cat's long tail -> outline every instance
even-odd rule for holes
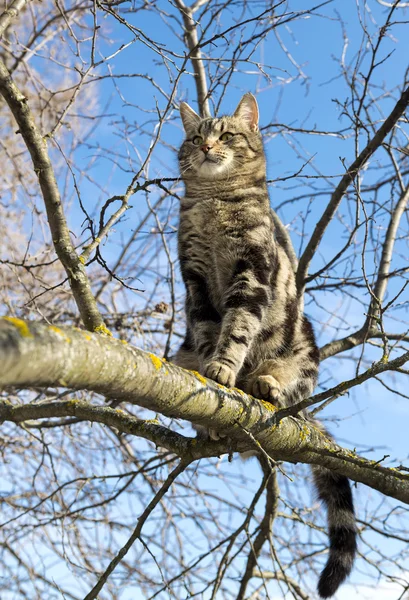
[[[313,475],[319,497],[325,504],[327,509],[330,545],[328,561],[320,577],[318,585],[318,592],[321,598],[330,598],[350,573],[353,565],[357,547],[357,532],[350,481],[344,476],[319,466],[313,466]]]

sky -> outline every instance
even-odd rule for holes
[[[263,67],[268,77],[263,76],[254,64],[239,65],[226,89],[218,114],[231,113],[245,91],[256,94],[260,110],[260,126],[283,123],[291,127],[333,132],[334,136],[294,135],[277,125],[270,128],[265,138],[269,178],[275,180],[296,173],[303,167],[302,174],[309,177],[274,182],[270,187],[271,202],[289,228],[296,250],[302,249],[300,217],[308,211],[307,227],[310,232],[329,199],[328,194],[354,156],[354,139],[341,134],[349,125],[348,117],[342,113],[342,106],[350,94],[338,58],[344,53],[345,65],[353,65],[362,45],[362,22],[375,35],[386,14],[386,8],[375,0],[365,2],[334,0],[316,11],[278,29],[278,38],[273,32],[257,48],[252,60],[272,67]],[[101,118],[96,129],[84,124],[83,143],[75,150],[77,162],[86,167],[89,178],[80,177],[82,199],[89,212],[97,214],[101,202],[117,194],[122,194],[140,165],[158,128],[157,110],[164,111],[168,99],[159,89],[169,91],[169,72],[175,78],[177,71],[170,61],[162,61],[148,41],[135,41],[134,35],[108,16],[100,21],[101,33],[96,52],[101,57],[119,53],[97,70],[102,76],[112,72],[118,78],[89,83]],[[377,460],[387,454],[395,465],[408,458],[407,427],[409,408],[407,399],[393,394],[376,382],[371,382],[338,399],[321,413],[339,443],[359,450],[363,455]],[[386,114],[393,105],[397,86],[402,84],[409,57],[408,10],[400,10],[395,17],[397,23],[384,42],[380,57],[391,57],[376,68],[373,82],[379,87],[394,91],[392,98],[383,98],[378,114],[372,106],[373,115]],[[177,177],[177,163],[174,149],[181,143],[183,132],[176,104],[185,99],[197,110],[193,81],[189,67],[181,77],[173,107],[145,175],[149,177]],[[161,16],[149,10],[126,13],[127,20],[145,34],[179,55],[173,59],[180,65],[184,44],[174,33],[176,9],[171,2],[160,0]],[[320,296],[320,305],[306,301],[307,311],[315,323],[321,345],[334,337],[331,320],[341,333],[342,321],[330,316],[337,311],[340,300],[338,293],[328,292]],[[132,207],[103,246],[104,256],[111,266],[117,256],[119,239],[127,239],[146,209],[147,197],[141,193],[132,199]],[[343,222],[348,221],[351,205],[345,201],[323,240],[311,270],[316,272],[345,242]],[[357,589],[344,585],[335,600],[370,599],[391,600],[399,597],[398,586],[381,585],[375,589],[362,586]],[[321,379],[322,385],[327,387],[354,375],[356,365],[350,360],[330,359],[323,365]],[[361,324],[364,318],[362,305],[352,294],[341,309],[351,329]],[[148,300],[153,283],[140,263],[138,269],[139,284],[148,291],[144,294],[128,294],[126,302],[136,309]],[[70,228],[79,231],[83,218],[71,181],[68,186]],[[354,489],[359,515],[380,498],[359,485]],[[240,15],[233,4],[209,29],[230,27]],[[378,176],[378,160],[375,156],[363,174],[362,183],[371,184]],[[314,6],[313,2],[296,0],[290,3],[290,10],[302,10]],[[169,203],[169,230],[174,232],[177,203]],[[221,43],[210,50],[214,59],[232,51]],[[166,272],[167,264],[159,250],[153,264],[159,271]],[[403,241],[395,257],[395,266],[405,265],[405,249]],[[263,11],[263,3],[249,2],[248,17]],[[155,301],[169,301],[169,290],[165,285],[155,296]],[[236,37],[249,35],[255,29],[253,25],[237,30]],[[328,192],[310,203],[308,194],[318,189]],[[408,388],[401,376],[393,382],[401,392]],[[37,55],[32,62],[40,71],[44,70],[44,61]],[[379,350],[370,350],[367,361],[379,359]],[[154,189],[147,198],[153,204],[160,193]],[[362,583],[366,577],[358,570],[352,579]],[[365,73],[370,66],[367,57],[358,68]],[[293,197],[306,193],[305,200],[292,204]],[[169,235],[169,247],[175,252],[175,237]],[[396,322],[387,323],[401,331],[399,313]],[[215,60],[211,64],[212,73],[222,64]],[[382,230],[386,222],[384,217],[375,225]],[[360,138],[360,149],[367,142],[364,132]],[[326,176],[323,180],[310,179],[318,173]],[[220,99],[216,90],[212,110]],[[327,319],[328,326],[317,325]],[[153,244],[151,252],[160,246]],[[402,319],[407,314],[403,306]],[[184,295],[180,286],[177,294]],[[165,211],[160,214],[164,223]]]
[[[256,94],[260,110],[260,127],[272,122],[313,129],[340,132],[349,125],[348,118],[342,115],[340,107],[350,93],[340,72],[338,59],[344,50],[346,63],[353,64],[363,40],[356,2],[333,2],[318,11],[320,16],[307,16],[279,30],[280,41],[273,35],[260,47],[257,59],[279,67],[270,71],[271,82],[261,77],[253,65],[233,77],[221,104],[221,113],[231,113],[246,90]],[[407,458],[407,419],[409,412],[407,400],[393,395],[378,383],[373,382],[351,391],[349,395],[340,398],[321,414],[329,420],[329,429],[342,444],[357,449],[368,458],[379,459],[388,453],[395,466]],[[333,176],[344,172],[344,159],[348,165],[354,157],[354,139],[313,135],[300,137],[276,133],[278,128],[272,128],[265,141],[269,178],[276,179],[296,172],[313,156],[313,163],[302,172],[309,175],[322,174]],[[402,83],[409,53],[409,38],[406,23],[394,28],[390,39],[386,40],[380,56],[385,57],[393,50],[391,58],[377,68],[374,80],[377,85],[392,89]],[[385,600],[400,597],[400,586],[379,586],[375,591],[362,585],[367,577],[358,569],[352,579],[360,584],[358,588],[345,587],[335,596],[336,600],[375,598]],[[320,267],[344,242],[339,221],[334,220],[322,242],[319,255],[313,265],[313,271]],[[332,359],[325,366],[325,376],[335,382],[354,376],[355,367],[352,361]],[[360,16],[375,33],[385,14],[385,9],[376,2],[366,2],[366,11],[360,2]],[[290,199],[293,194],[294,181],[271,185],[270,195],[273,208]],[[380,500],[377,494],[369,494],[363,485],[354,488],[358,515]],[[360,325],[364,317],[362,305],[352,297],[343,309],[351,326]],[[163,176],[176,170],[175,157],[169,155],[170,170],[162,164],[169,159],[160,153],[163,161],[153,162],[149,175]],[[329,196],[322,196],[307,207],[310,212],[307,223],[310,229],[321,214]],[[165,140],[178,145],[184,135],[176,112],[175,121],[164,132]],[[197,111],[191,77],[181,79],[178,98],[187,99]],[[292,222],[306,207],[288,205],[279,213],[285,223]],[[329,292],[320,299],[329,314],[337,309],[339,297]],[[377,177],[377,165],[375,157],[363,177],[363,183],[371,183]],[[320,328],[320,343],[324,343],[334,335],[333,329]],[[322,320],[323,312],[319,307],[306,305],[311,317]],[[297,221],[291,232],[296,249],[301,248]],[[308,192],[311,180],[306,179],[295,191],[296,195]],[[154,23],[165,43],[171,43],[169,32]],[[121,87],[129,100],[134,94],[133,83]],[[332,183],[330,179],[325,182],[311,182],[315,187],[328,189]],[[126,69],[124,52],[115,67],[119,70]],[[138,69],[146,57],[143,53],[131,68]],[[392,107],[394,99],[386,99],[382,107],[384,111]],[[312,3],[294,2],[292,8],[304,8]],[[363,73],[368,67],[368,59],[359,66]],[[165,84],[167,75],[162,72],[158,82]],[[402,377],[397,385],[403,391],[406,387]],[[366,142],[364,134],[360,139],[361,149]],[[348,213],[344,203],[340,210],[341,214]],[[368,352],[374,361],[380,354]],[[288,78],[294,78],[291,84],[282,84]],[[400,13],[399,18],[405,20],[409,15]],[[138,26],[144,29],[145,23],[138,20]],[[298,63],[299,69],[294,67],[292,59]],[[391,553],[395,544],[389,542]],[[282,47],[292,54],[289,58]],[[148,105],[151,97],[143,98]],[[340,24],[339,15],[345,24]],[[399,257],[396,264],[402,265]]]
[[[271,66],[271,81],[260,75],[253,64],[234,74],[222,101],[220,113],[231,113],[245,91],[256,93],[260,109],[260,128],[272,122],[321,131],[343,132],[350,124],[340,107],[350,94],[339,65],[339,58],[343,52],[346,65],[354,65],[363,40],[361,21],[375,36],[388,10],[376,1],[366,2],[331,2],[320,9],[279,29],[280,41],[272,34],[259,47],[253,58]],[[313,159],[302,172],[306,175],[324,174],[325,180],[300,179],[274,183],[270,186],[271,205],[275,207],[288,203],[278,211],[284,223],[288,224],[295,248],[301,249],[299,217],[308,210],[307,229],[311,230],[328,201],[329,194],[318,196],[311,204],[308,198],[294,205],[289,203],[294,195],[307,194],[314,188],[330,191],[345,169],[344,164],[350,164],[354,156],[354,141],[352,137],[310,135],[298,136],[277,132],[278,127],[271,127],[265,139],[269,178],[276,179],[297,172],[308,159]],[[394,458],[407,456],[405,421],[409,408],[406,399],[394,396],[375,382],[360,387],[334,402],[323,414],[338,419],[331,429],[336,436],[354,444],[373,446],[374,439]],[[112,93],[108,114],[119,111],[119,118],[104,120],[82,151],[90,159],[97,145],[118,150],[134,169],[158,125],[152,110],[153,101],[163,110],[165,98],[144,79],[126,78],[116,80],[117,89],[114,94],[112,82],[107,79],[99,89],[101,113],[105,97]],[[407,33],[407,10],[400,10],[393,19],[404,23],[395,25],[383,43],[373,80],[375,85],[393,91],[393,98],[382,99],[381,113],[393,107],[397,86],[402,84],[409,54],[409,37]],[[341,299],[337,293],[329,292],[320,295],[321,307],[306,300],[306,310],[316,326],[320,345],[362,324],[365,309],[359,301],[359,294],[351,294],[340,312],[348,321],[348,327],[334,317]],[[113,74],[154,74],[156,85],[169,87],[168,70],[144,44],[132,44],[109,62]],[[183,132],[176,108],[161,134],[162,143],[156,148],[149,170],[149,177],[177,176],[176,156],[171,147],[181,143]],[[163,17],[145,12],[127,15],[128,20],[147,34],[179,53],[183,47],[168,26],[176,10],[171,3],[163,2]],[[324,237],[310,271],[315,271],[346,242],[342,222],[347,221],[351,205],[344,202]],[[118,167],[109,171],[109,186],[105,185],[109,157],[99,155],[92,168],[93,176],[101,180],[107,196],[123,192],[132,176]],[[323,365],[323,373],[335,383],[354,374],[355,365],[349,360],[330,359]],[[142,194],[132,200],[132,209],[115,229],[115,235],[125,236],[147,208]],[[101,54],[116,51],[123,28],[107,19],[110,39],[99,46]],[[188,100],[197,111],[191,74],[187,73],[181,79],[176,98]],[[378,175],[377,154],[362,175],[362,184],[371,184]],[[228,27],[238,15],[233,8],[221,17],[221,28]],[[116,252],[115,239],[103,247],[107,259]],[[91,207],[95,199],[84,182],[82,194]],[[306,9],[314,3],[297,1],[290,4],[292,10]],[[394,261],[396,268],[405,264],[404,252],[396,251]],[[75,207],[70,216],[74,225],[83,217]],[[369,58],[365,58],[358,67],[363,74],[369,67]],[[388,224],[384,215],[374,224],[381,230]],[[251,14],[257,14],[261,6],[256,2],[249,4]],[[400,322],[389,321],[392,331],[401,330]],[[379,356],[379,352],[367,349],[369,361]],[[328,327],[317,327],[317,322],[328,319]],[[360,138],[360,149],[366,142],[366,133]],[[141,275],[142,285],[148,287],[146,275]],[[163,290],[162,300],[168,301],[167,290]],[[175,251],[174,235],[169,243]],[[397,385],[403,390],[404,383],[398,379]],[[282,79],[292,79],[291,83],[284,85]],[[158,268],[165,267],[158,256]],[[153,202],[155,198],[153,191],[148,198]],[[121,37],[121,44],[130,41]],[[214,55],[222,49],[214,48]],[[331,323],[338,327],[335,333]],[[389,59],[381,63],[391,53]]]

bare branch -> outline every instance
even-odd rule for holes
[[[409,186],[403,192],[392,213],[383,244],[382,249],[382,253],[378,273],[378,277],[373,290],[374,297],[371,299],[371,303],[368,312],[368,319],[370,323],[373,317],[379,314],[384,298],[387,286],[391,263],[398,230],[401,219],[407,207],[409,200]]]
[[[160,489],[158,491],[146,507],[142,514],[138,519],[138,523],[129,539],[108,566],[91,591],[85,596],[84,600],[94,600],[102,589],[111,573],[112,573],[120,562],[126,555],[136,540],[140,538],[143,526],[154,509],[169,489],[176,479],[187,467],[189,463],[183,459],[176,468],[170,473]]]
[[[13,19],[17,17],[20,11],[26,6],[27,0],[14,0],[9,7],[3,13],[0,17],[0,38]]]
[[[244,600],[249,580],[254,576],[258,558],[265,542],[271,535],[273,524],[277,512],[279,491],[277,480],[277,475],[275,470],[264,457],[259,459],[261,464],[266,482],[266,486],[267,490],[264,516],[260,524],[258,533],[253,543],[251,543],[244,575],[241,581],[240,588],[236,600]]]
[[[309,399],[304,400],[287,408],[280,410],[277,416],[277,420],[290,415],[295,415],[307,408],[329,398],[335,398],[344,394],[350,389],[367,381],[373,377],[388,371],[396,371],[409,361],[409,350],[397,358],[392,360],[385,360],[384,357],[378,362],[374,364],[364,372],[349,380],[344,381],[330,390],[317,394]]]
[[[409,103],[409,86],[402,94],[394,108],[376,133],[349,168],[332,194],[330,201],[323,214],[319,220],[309,241],[299,261],[299,265],[297,275],[297,284],[300,295],[303,293],[310,263],[319,245],[328,225],[331,221],[344,195],[360,170],[372,155],[381,145],[387,134],[391,131],[405,111]]]
[[[190,52],[189,57],[192,63],[195,75],[195,82],[197,94],[199,110],[202,117],[210,117],[210,113],[208,95],[208,90],[205,70],[198,41],[197,28],[197,24],[193,16],[194,10],[206,3],[208,0],[203,0],[199,1],[198,5],[191,8],[187,7],[182,0],[175,0],[175,4],[180,11],[184,24],[186,41]]]
[[[108,332],[93,296],[85,268],[72,244],[54,172],[47,149],[46,142],[38,130],[29,106],[27,98],[22,94],[11,78],[2,60],[0,60],[0,92],[6,101],[17,122],[21,134],[30,153],[43,196],[55,250],[67,274],[72,291],[82,319],[87,329],[94,331]]]

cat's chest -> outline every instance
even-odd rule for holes
[[[206,279],[214,303],[217,307],[222,304],[226,288],[231,284],[231,277],[236,265],[247,245],[246,228],[251,217],[243,207],[229,206],[215,201],[210,202],[202,202],[189,210],[181,213],[179,232],[179,242],[181,255],[187,260],[189,268]]]
[[[203,202],[191,208],[185,215],[181,215],[180,230],[180,236],[183,242],[188,244],[188,253],[197,256],[207,256],[213,268],[215,264],[220,268],[227,267],[236,259],[245,240],[245,229],[248,218],[245,211],[237,207],[230,207],[218,202]]]

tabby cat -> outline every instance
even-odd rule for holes
[[[186,307],[187,329],[185,339],[175,358],[177,365],[194,370],[228,387],[236,386],[248,393],[281,406],[290,405],[311,395],[317,379],[319,356],[311,324],[303,314],[295,283],[293,250],[282,229],[276,229],[276,215],[271,211],[267,189],[265,156],[261,136],[258,129],[258,106],[253,94],[247,93],[243,97],[233,115],[219,118],[201,118],[185,103],[181,103],[180,110],[186,136],[179,153],[180,170],[186,189],[185,196],[181,199],[178,244],[181,270],[186,289]],[[347,478],[324,468],[313,466],[313,474],[319,496],[327,506],[330,542],[329,558],[320,578],[318,589],[321,598],[330,598],[351,571],[356,549],[356,528],[350,483]]]

